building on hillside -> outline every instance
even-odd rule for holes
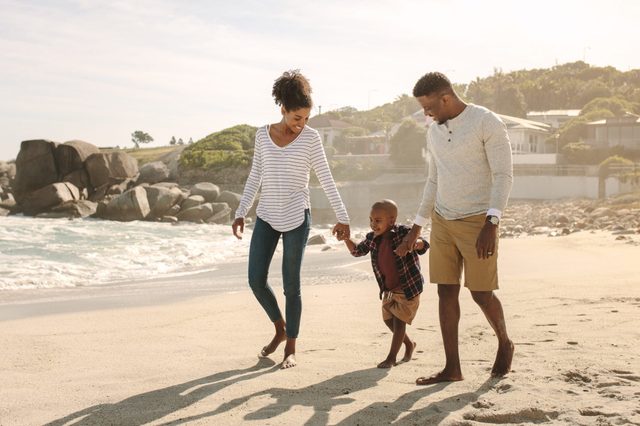
[[[350,124],[340,120],[330,118],[325,115],[318,115],[309,119],[308,126],[317,130],[322,138],[325,147],[333,147],[336,138],[340,136],[345,128],[354,127]]]
[[[628,112],[624,117],[604,119],[587,123],[587,138],[584,142],[596,149],[607,149],[615,147],[621,147],[627,150],[640,152],[640,116]]]
[[[553,129],[559,129],[563,124],[572,119],[578,117],[581,111],[580,109],[573,109],[561,110],[536,111],[531,111],[527,113],[527,119],[547,124]]]
[[[501,114],[497,114],[506,125],[511,144],[514,164],[557,164],[558,160],[557,143],[547,141],[553,133],[552,127],[548,124],[536,121]]]

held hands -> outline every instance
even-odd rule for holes
[[[233,223],[232,225],[233,235],[237,237],[238,239],[242,239],[242,236],[244,228],[244,218],[236,218]]]
[[[421,249],[423,242],[417,240],[420,235],[422,227],[414,224],[412,228],[409,233],[405,236],[399,246],[395,249],[395,254],[401,257],[406,256],[410,252],[417,249]]]
[[[342,241],[346,240],[350,238],[350,226],[347,224],[338,223],[333,227],[332,232],[332,234],[335,235],[338,241]]]

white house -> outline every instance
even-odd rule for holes
[[[568,109],[564,110],[556,109],[558,110],[536,111],[531,111],[527,113],[527,119],[532,120],[550,125],[554,129],[558,129],[566,122],[573,118],[578,117],[581,111],[580,109]]]
[[[318,115],[309,119],[308,124],[311,127],[315,129],[319,132],[325,147],[333,147],[335,139],[341,134],[343,130],[353,126],[350,124],[340,120],[328,118],[326,115]]]

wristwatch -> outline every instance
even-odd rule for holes
[[[500,220],[498,216],[493,215],[489,215],[486,217],[486,221],[496,226],[499,224]]]

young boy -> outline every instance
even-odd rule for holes
[[[410,361],[416,345],[406,333],[406,324],[411,324],[416,314],[424,282],[417,254],[425,254],[430,245],[422,238],[418,238],[412,251],[402,258],[395,254],[395,250],[410,230],[408,226],[395,224],[398,212],[396,203],[391,200],[382,200],[372,205],[370,216],[370,225],[372,232],[368,233],[363,241],[356,243],[349,239],[344,239],[346,246],[354,257],[364,256],[371,251],[371,261],[373,270],[380,289],[380,297],[382,301],[382,316],[385,323],[393,333],[392,343],[387,358],[379,364],[377,368],[389,368],[396,365],[396,358],[402,344],[405,344],[405,354],[401,361],[406,362]]]

